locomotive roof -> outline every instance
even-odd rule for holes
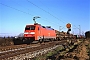
[[[52,26],[43,26],[40,24],[36,23],[36,24],[25,25],[27,26],[38,25],[39,25],[43,28],[45,28],[50,30],[54,30],[54,29],[50,27]]]

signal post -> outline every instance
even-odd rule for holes
[[[67,33],[68,35],[68,39],[70,37],[71,25],[69,22],[68,24],[66,24],[67,29],[68,29]]]

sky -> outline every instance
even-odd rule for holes
[[[60,27],[60,31],[65,31],[65,32],[67,31],[66,24],[69,23],[71,24],[71,32],[69,33],[78,34],[79,34],[79,28],[81,32],[81,34],[82,34],[89,30],[90,30],[90,1],[88,0],[0,0],[0,35],[2,35],[9,36],[7,35],[14,36],[20,34],[18,33],[23,33],[26,25],[28,24],[32,24],[34,23],[33,18],[33,17],[38,16],[41,18],[36,19],[36,22],[42,25],[46,26],[50,26],[55,29],[58,30],[59,30]]]

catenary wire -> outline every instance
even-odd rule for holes
[[[45,12],[49,14],[50,15],[63,23],[66,23],[55,16],[53,15],[49,12],[43,9],[35,4],[28,0],[26,1],[28,2],[40,9]]]
[[[27,14],[31,16],[34,16],[31,14],[26,12],[15,8],[2,3],[0,3],[2,5],[13,9],[23,13]]]
[[[55,23],[56,22],[51,22],[46,19],[48,18],[43,17],[45,18],[42,18],[44,21],[54,24],[58,26],[60,25]],[[19,4],[17,5],[22,6],[21,4],[15,2],[15,4]],[[24,8],[29,10],[31,10],[25,7]],[[34,13],[36,14],[35,11]],[[32,10],[32,12],[33,12],[33,11]]]

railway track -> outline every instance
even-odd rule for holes
[[[4,51],[2,52],[0,52],[0,59],[2,59],[14,56],[21,54],[22,54],[26,53],[30,51],[30,52],[35,50],[34,49],[34,48],[37,49],[36,47],[38,46],[34,47],[36,46],[33,47],[29,46],[28,47],[16,49]]]
[[[0,54],[0,60],[6,60],[11,57],[17,56],[18,55],[27,53],[35,51],[42,49],[43,49],[56,46],[56,45],[60,45],[67,44],[67,40],[62,40],[64,41],[57,41],[45,43],[39,44],[25,45],[18,45],[14,46],[16,45],[12,46],[4,47],[0,47],[0,51],[1,49]]]

